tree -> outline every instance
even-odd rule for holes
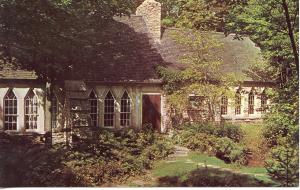
[[[22,68],[36,71],[37,75],[44,80],[49,81],[59,80],[63,78],[65,73],[72,72],[73,65],[80,63],[88,63],[94,59],[94,51],[97,41],[95,38],[100,38],[99,36],[107,23],[111,21],[113,16],[117,14],[129,14],[131,3],[129,0],[90,0],[86,1],[64,0],[23,0],[19,1],[13,0],[0,0],[0,57],[3,63],[13,62]]]
[[[162,5],[162,24],[167,27],[170,26],[182,27],[208,31],[208,30],[219,31],[224,31],[225,23],[225,19],[229,12],[231,8],[237,4],[243,3],[244,0],[195,0],[192,1],[188,0],[158,0]]]
[[[298,10],[299,6],[299,1],[281,0],[250,0],[245,4],[236,6],[228,16],[228,22],[226,27],[227,31],[236,33],[238,38],[247,35],[260,47],[263,55],[268,64],[255,67],[253,71],[262,75],[269,73],[269,80],[278,81],[280,85],[275,86],[269,93],[272,104],[265,118],[266,129],[264,135],[268,142],[269,146],[273,148],[271,155],[271,159],[266,166],[271,176],[279,180],[287,186],[291,185],[290,183],[298,180],[298,154],[296,150],[299,148],[299,117],[299,81],[298,76],[299,72],[298,53],[299,49],[298,44],[299,24],[298,22],[299,14]],[[288,137],[289,141],[280,141]],[[267,73],[265,68],[272,68],[267,70]]]
[[[185,69],[178,71],[172,71],[163,67],[159,67],[158,71],[164,81],[164,88],[168,95],[167,97],[169,105],[180,114],[190,106],[188,96],[193,94],[199,97],[203,97],[202,101],[196,103],[203,103],[205,108],[207,108],[208,116],[208,121],[214,121],[218,115],[219,117],[218,108],[222,95],[229,97],[233,96],[230,89],[236,82],[234,75],[221,73],[222,62],[215,55],[222,51],[222,45],[216,37],[209,32],[201,32],[193,30],[186,32],[174,32],[173,36],[176,42],[186,48],[188,53],[186,55],[179,57],[180,61],[183,65]]]
[[[298,34],[299,30],[298,29],[299,25],[298,20],[299,16],[298,11],[299,4],[298,1],[265,0],[261,1],[255,0],[251,0],[246,3],[237,5],[231,11],[227,18],[226,31],[227,33],[232,32],[240,36],[249,36],[261,49],[263,54],[272,66],[289,77],[293,73],[297,78],[298,72]]]
[[[295,149],[295,145],[292,145],[290,141],[287,137],[285,137],[280,139],[281,143],[280,145],[272,149],[270,154],[272,159],[267,160],[266,163],[266,168],[270,176],[275,180],[280,182],[282,186],[290,187],[291,186],[295,187],[298,186],[299,180],[298,178],[299,174],[299,156],[298,158],[299,152],[299,148]]]

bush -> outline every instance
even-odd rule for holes
[[[215,126],[211,123],[186,123],[182,125],[177,129],[185,130],[183,131],[189,131],[193,133],[201,133],[210,134],[214,134]]]
[[[225,124],[222,126],[217,126],[210,123],[195,123],[191,124],[184,124],[179,127],[180,130],[175,133],[172,138],[175,142],[192,150],[210,154],[211,155],[215,155],[226,162],[237,163],[242,165],[246,165],[248,161],[248,154],[249,150],[245,148],[245,145],[238,144],[243,137],[243,132],[240,127],[241,126],[230,124]]]
[[[223,160],[231,163],[235,163],[243,165],[246,165],[248,161],[247,155],[249,151],[246,147],[237,143],[236,143],[227,137],[222,137],[224,138],[218,138],[217,142],[215,145],[215,153],[217,157]]]
[[[35,145],[23,138],[6,136],[0,139],[0,172],[0,176],[6,177],[0,181],[1,187],[12,186],[99,186],[108,183],[117,183],[131,176],[138,175],[151,168],[154,160],[161,159],[173,152],[173,147],[172,142],[162,135],[157,133],[150,129],[144,129],[138,130],[132,129],[128,129],[116,131],[102,130],[95,131],[91,138],[87,138],[77,137],[77,141],[70,149],[63,146],[56,146],[49,148],[42,145]]]
[[[224,125],[217,127],[215,127],[214,134],[219,137],[227,137],[234,141],[235,142],[240,142],[244,135],[242,130],[240,126],[228,123],[225,123]]]
[[[182,140],[181,144],[186,147],[190,149],[195,151],[199,151],[204,153],[208,153],[210,154],[214,152],[214,148],[216,140],[216,137],[212,135],[204,134],[206,133],[195,133],[187,132],[182,134]]]
[[[231,139],[236,142],[240,142],[240,141],[243,137],[243,132],[240,126],[238,125],[232,124],[230,123],[226,123],[222,125],[215,125],[211,123],[187,123],[178,127],[179,130],[184,131],[188,131],[195,134],[196,133],[204,133],[210,135],[214,135],[218,137],[227,137]]]
[[[288,135],[292,137],[294,142],[299,142],[299,127],[297,126],[293,126],[275,125],[269,124],[265,126],[263,133],[264,138],[267,140],[269,148],[270,147],[274,147],[278,145],[279,144],[278,140],[282,137],[286,137]]]

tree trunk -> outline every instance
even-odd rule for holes
[[[297,77],[299,73],[299,60],[298,53],[294,37],[293,30],[291,24],[291,23],[288,7],[286,0],[282,0],[282,6],[284,10],[285,14],[286,21],[288,29],[290,41],[291,41],[291,44],[294,56],[294,59],[297,71]]]

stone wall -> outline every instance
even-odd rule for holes
[[[155,43],[160,43],[161,33],[161,4],[157,2],[154,0],[146,0],[137,8],[136,13],[136,15],[141,16],[143,16],[145,22],[148,30]]]

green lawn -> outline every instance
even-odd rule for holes
[[[230,186],[235,187],[233,186],[253,187],[260,186],[264,187],[269,186],[277,186],[280,185],[270,179],[265,168],[263,167],[265,155],[268,150],[265,148],[265,144],[262,137],[263,125],[259,123],[257,124],[244,124],[240,126],[245,135],[242,141],[252,152],[251,166],[242,166],[234,164],[228,164],[214,156],[211,156],[197,152],[190,152],[186,157],[179,157],[167,160],[158,161],[150,172],[153,177],[152,181],[140,186],[149,186],[180,187],[184,186],[195,187],[200,187],[217,186],[221,187]],[[130,185],[134,187],[134,183]]]
[[[266,170],[262,167],[240,167],[236,165],[232,164],[227,164],[223,161],[215,157],[210,156],[194,152],[190,152],[187,157],[180,157],[174,160],[170,161],[163,160],[155,164],[153,171],[153,175],[158,178],[159,184],[157,185],[164,186],[172,185],[177,186],[193,186],[196,182],[196,185],[203,185],[199,182],[203,178],[206,185],[210,186],[206,183],[219,183],[223,184],[228,182],[231,185],[236,184],[236,186],[277,186],[267,175]],[[242,179],[239,181],[233,181],[238,178]],[[202,164],[207,165],[207,170]],[[222,170],[219,168],[227,169],[229,170]],[[213,167],[215,166],[220,167],[220,168]],[[203,176],[205,171],[207,173]],[[247,174],[241,174],[243,173],[248,173]],[[197,176],[197,179],[194,177]],[[226,182],[223,180],[226,179]],[[219,186],[218,184],[215,185]]]

